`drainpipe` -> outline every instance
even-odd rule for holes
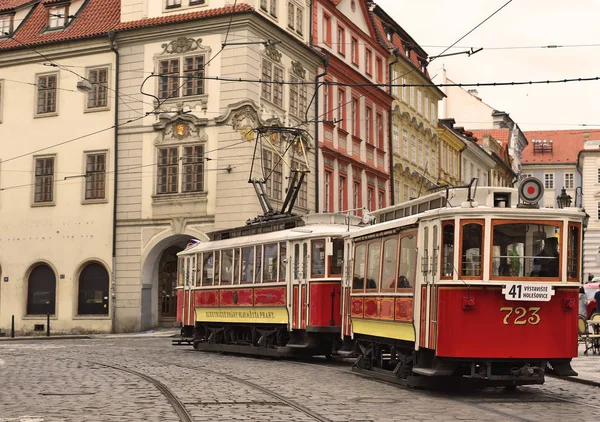
[[[115,32],[111,30],[108,34],[110,44],[110,48],[115,54],[115,66],[114,77],[115,81],[114,122],[114,149],[113,153],[114,159],[114,175],[113,198],[113,213],[112,236],[112,271],[111,278],[112,286],[111,305],[112,309],[111,324],[111,332],[115,334],[116,328],[116,236],[117,214],[117,208],[118,160],[118,141],[119,105],[118,101],[119,95],[119,70],[120,56],[116,45]]]
[[[324,72],[315,76],[314,88],[315,90],[315,142],[316,146],[315,151],[315,186],[316,190],[315,201],[315,212],[319,214],[319,191],[320,193],[319,186],[320,181],[319,176],[319,137],[319,104],[318,85],[319,87],[318,79],[328,74],[329,56],[325,56],[324,61]]]
[[[390,107],[388,119],[389,122],[388,127],[388,142],[389,154],[390,176],[390,195],[391,201],[390,206],[395,204],[394,192],[395,193],[394,177],[393,154],[393,107]],[[393,51],[395,58],[388,66],[389,84],[388,89],[389,95],[393,97],[392,92],[393,89],[392,84],[397,81],[392,81],[391,77],[393,65],[399,61],[399,55],[400,53],[396,47]]]

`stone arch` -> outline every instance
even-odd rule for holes
[[[165,254],[173,254],[176,249],[183,250],[192,238],[196,238],[202,241],[207,241],[208,237],[204,234],[187,228],[176,233],[172,230],[167,230],[154,236],[147,244],[142,254],[141,319],[141,329],[143,330],[161,324],[160,312],[159,293],[159,274],[161,261],[164,261]],[[175,323],[174,319],[170,320],[166,319],[162,323]]]

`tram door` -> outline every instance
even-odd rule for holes
[[[308,241],[292,242],[292,287],[293,291],[292,298],[292,329],[305,329],[307,320],[308,277],[309,257]]]
[[[420,347],[435,349],[435,343],[437,324],[437,286],[436,282],[439,263],[438,233],[438,225],[431,225],[423,228],[421,265],[419,269],[422,275],[422,279],[420,305],[420,328],[419,343]]]

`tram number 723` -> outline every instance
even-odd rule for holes
[[[510,325],[511,323],[515,325],[524,325],[528,324],[533,325],[537,325],[541,322],[541,318],[538,313],[541,308],[539,307],[531,307],[527,309],[522,307],[512,308],[514,307],[501,307],[500,310],[502,312],[508,312],[503,321],[504,325]],[[510,318],[514,312],[515,317],[512,319]]]

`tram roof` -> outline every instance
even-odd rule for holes
[[[201,242],[177,254],[180,255],[186,255],[206,251],[227,249],[280,242],[285,241],[291,241],[301,239],[307,239],[333,236],[342,237],[360,228],[354,225],[332,224],[321,224],[311,224],[294,228],[272,232],[213,241]]]

